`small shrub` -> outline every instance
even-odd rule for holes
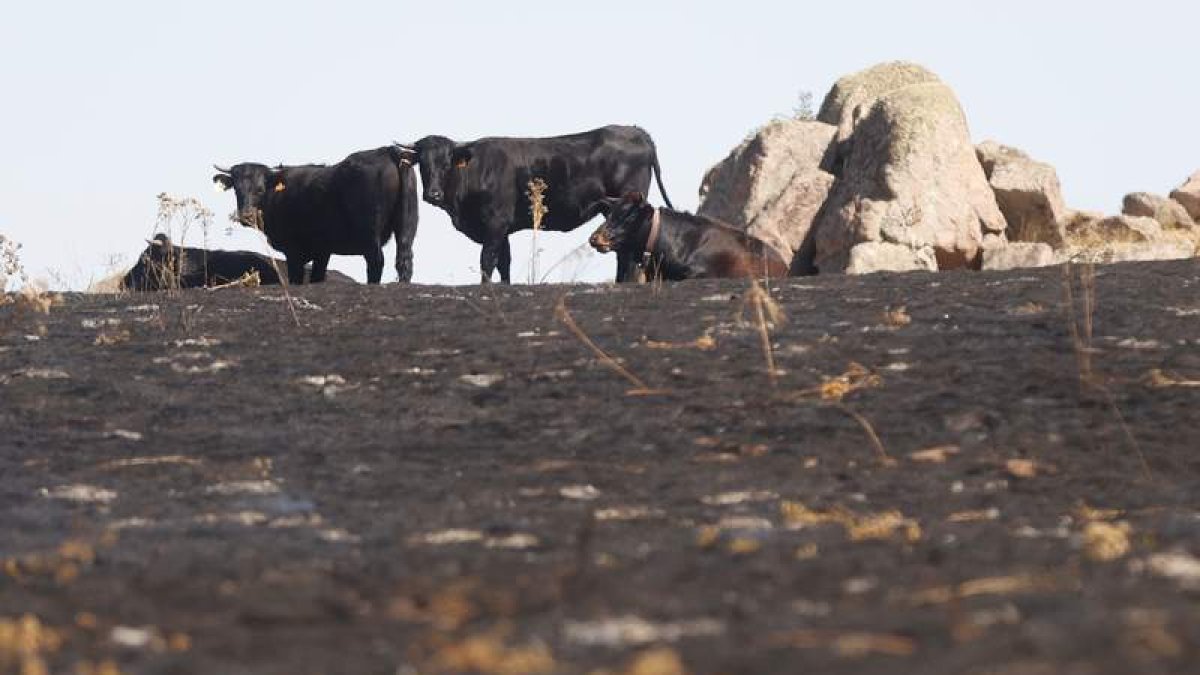
[[[803,121],[816,121],[816,114],[814,106],[814,96],[812,92],[808,90],[801,90],[798,95],[798,100],[793,108],[791,117],[796,120]]]
[[[20,245],[4,235],[0,234],[0,310],[6,310],[0,316],[0,334],[27,315],[41,315],[48,314],[55,298],[40,285],[29,281],[19,257]],[[41,331],[45,328],[39,325],[37,330]],[[8,292],[11,284],[14,292]]]

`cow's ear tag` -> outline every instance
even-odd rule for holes
[[[455,166],[459,169],[463,169],[467,168],[469,161],[465,158],[461,158],[456,161]]]
[[[214,180],[214,184],[216,192],[224,192],[229,190],[229,187],[223,182],[218,180]]]
[[[286,185],[281,179],[274,187],[274,192],[278,193],[286,190]]]

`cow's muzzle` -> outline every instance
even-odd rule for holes
[[[236,213],[234,219],[235,221],[244,226],[262,230],[264,227],[262,213],[259,209],[246,209]]]
[[[612,241],[600,231],[596,231],[589,239],[590,245],[596,250],[601,253],[609,253],[612,249]]]

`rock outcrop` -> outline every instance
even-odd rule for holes
[[[966,117],[953,91],[932,72],[914,64],[893,61],[841,78],[825,97],[816,121],[778,120],[763,127],[705,174],[699,213],[731,224],[766,242],[791,261],[793,274],[939,270],[963,268],[998,270],[1053,265],[1067,260],[1114,261],[1172,259],[1200,255],[1200,171],[1167,198],[1143,192],[1127,195],[1119,217],[1068,209],[1056,169],[1015,148],[989,141],[976,146],[971,141]]]
[[[1055,169],[1048,164],[1034,160],[1020,150],[989,141],[976,147],[978,158],[1007,223],[1007,239],[1013,242],[1043,243],[1059,249],[1065,245],[1065,227],[1068,210],[1063,199],[1061,185]]]
[[[839,140],[831,166],[837,179],[815,225],[815,264],[821,272],[856,272],[861,266],[852,265],[851,251],[863,243],[887,243],[911,248],[910,260],[924,260],[925,251],[932,250],[938,270],[978,266],[985,234],[1004,232],[1006,223],[976,155],[962,109],[950,88],[924,69],[908,64],[887,64],[841,79],[822,105],[821,120],[839,124]]]
[[[1190,230],[1196,228],[1196,222],[1182,204],[1172,199],[1148,193],[1141,192],[1129,194],[1124,198],[1122,213],[1129,216],[1154,218],[1163,228],[1170,230]]]
[[[1181,204],[1195,221],[1200,222],[1200,171],[1190,177],[1183,185],[1171,193],[1170,198]]]
[[[726,158],[709,170],[700,189],[701,202],[698,214],[717,219],[744,230],[775,248],[785,260],[792,261],[808,239],[812,225],[834,182],[834,177],[820,169],[836,133],[836,127],[818,122],[794,120],[777,120],[768,124],[740,145]]]

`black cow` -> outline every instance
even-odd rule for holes
[[[675,281],[696,278],[744,278],[764,276],[774,278],[788,276],[788,265],[776,251],[764,242],[714,219],[652,207],[639,192],[620,198],[607,198],[596,204],[596,210],[606,215],[606,220],[589,239],[592,246],[603,254],[612,251],[642,264],[647,277]]]
[[[154,291],[217,286],[239,280],[249,273],[257,272],[260,285],[272,285],[281,283],[278,272],[286,267],[286,263],[257,253],[241,251],[210,250],[175,246],[165,234],[158,234],[149,244],[137,262],[121,280],[121,289],[131,291]],[[335,271],[329,273],[328,280],[354,282],[350,278]]]
[[[429,136],[410,146],[396,145],[410,161],[419,164],[426,201],[448,212],[456,229],[483,246],[479,264],[483,283],[489,283],[497,266],[503,283],[510,283],[511,254],[508,234],[533,227],[528,187],[533,179],[541,179],[547,186],[545,197],[546,214],[541,229],[564,232],[574,230],[596,215],[589,207],[604,197],[621,195],[633,191],[648,192],[652,172],[665,202],[671,205],[663,186],[656,148],[649,134],[638,127],[610,126],[578,134],[547,138],[486,138],[463,144],[441,136]],[[633,269],[634,261],[619,260],[617,278],[622,281]]]
[[[384,260],[382,248],[395,234],[397,245],[395,266],[401,283],[412,281],[412,247],[418,224],[417,178],[410,162],[395,148],[387,147],[353,154],[333,166],[311,165],[270,168],[262,164],[244,163],[225,170],[218,166],[214,181],[225,189],[235,189],[238,222],[264,231],[271,246],[286,255],[289,281],[296,284],[303,282],[305,264],[312,262],[312,282],[323,282],[331,254],[365,256],[369,283],[381,283]]]

